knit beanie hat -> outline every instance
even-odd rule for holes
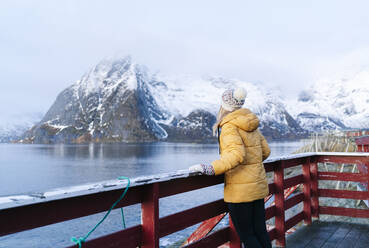
[[[233,111],[241,108],[243,105],[244,104],[247,93],[245,89],[243,88],[238,88],[234,89],[229,89],[225,91],[222,95],[222,106],[225,110],[229,111]]]

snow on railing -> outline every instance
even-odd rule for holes
[[[269,192],[274,195],[275,204],[270,206],[266,210],[266,219],[275,218],[275,227],[268,231],[272,240],[276,240],[278,245],[285,246],[285,232],[303,220],[307,224],[312,223],[312,217],[318,218],[320,214],[338,215],[369,218],[369,210],[324,206],[319,206],[319,197],[325,197],[364,200],[369,199],[368,191],[358,191],[318,188],[318,180],[330,180],[369,183],[369,173],[355,173],[318,171],[318,163],[338,163],[357,164],[369,168],[369,153],[322,153],[318,152],[292,155],[269,159],[264,162],[266,172],[274,172],[274,182],[269,184]],[[158,247],[160,238],[206,220],[227,212],[226,206],[222,199],[179,212],[174,214],[159,218],[159,199],[165,197],[223,183],[223,176],[206,176],[190,173],[186,170],[176,172],[133,178],[128,192],[123,201],[115,206],[119,208],[140,203],[142,224],[98,238],[89,240],[85,243],[86,247],[147,247]],[[57,189],[35,194],[0,197],[0,222],[7,225],[0,225],[0,236],[31,229],[106,211],[110,206],[120,195],[122,191],[127,185],[125,181],[119,180],[107,181]],[[184,247],[217,247],[227,243],[230,248],[240,247],[240,242],[231,221],[230,226],[220,229],[193,243],[188,244]],[[285,211],[300,203],[304,203],[302,211],[289,219],[285,220]],[[284,177],[285,169],[302,165],[302,174],[288,178]],[[286,199],[284,194],[285,190],[296,186],[301,184],[304,191]]]

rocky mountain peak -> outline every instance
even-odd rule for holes
[[[140,69],[136,64],[132,63],[132,60],[130,56],[120,59],[105,59],[103,60],[95,66],[78,81],[75,85],[79,92],[87,95],[97,93],[102,93],[108,91],[112,91],[121,86],[124,85],[125,89],[131,90],[135,90],[137,88],[137,84],[136,73],[138,73]]]
[[[307,131],[338,129],[354,126],[349,124],[369,117],[369,113],[366,107],[369,94],[369,86],[351,88],[349,79],[335,83],[336,87],[332,87],[332,82],[320,83],[301,93],[298,99],[291,104],[284,99],[282,93],[276,90],[272,91],[267,89],[262,85],[234,79],[228,79],[221,77],[212,77],[194,78],[190,76],[169,76],[158,73],[152,76],[146,67],[134,63],[130,56],[120,59],[105,59],[88,71],[82,78],[59,94],[56,100],[42,120],[25,134],[23,142],[38,143],[53,143],[116,142],[143,142],[159,140],[181,142],[214,142],[211,132],[211,128],[220,105],[221,94],[225,89],[239,87],[245,88],[248,94],[245,102],[245,107],[256,113],[260,120],[260,129],[267,138],[274,139],[292,139],[306,136]],[[369,79],[369,74],[364,73],[353,79],[356,85]]]
[[[189,141],[206,142],[215,141],[211,131],[211,127],[215,121],[215,116],[219,108],[221,94],[226,89],[234,87],[244,87],[248,92],[245,106],[258,114],[261,121],[261,128],[269,138],[294,137],[299,137],[305,133],[288,113],[280,97],[276,96],[251,83],[217,77],[194,78],[187,76],[164,77],[160,75],[151,75],[145,67],[132,62],[131,56],[120,59],[105,59],[92,68],[77,82],[60,93],[56,100],[40,123],[28,131],[25,136],[25,142],[38,143],[53,143],[64,142],[68,143],[99,142],[137,142],[163,140],[174,141]]]
[[[321,131],[342,129],[351,128],[366,128],[369,124],[369,99],[369,70],[365,70],[346,78],[330,79],[328,78],[319,80],[308,89],[301,92],[297,101],[288,103],[288,110],[303,128],[312,131]]]

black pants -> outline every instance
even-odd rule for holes
[[[252,202],[240,203],[227,203],[229,210],[230,215],[233,223],[239,236],[245,247],[250,248],[272,248],[269,236],[267,232],[265,221],[265,214],[264,199],[260,199]]]

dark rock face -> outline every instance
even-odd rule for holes
[[[157,140],[157,138],[148,130],[146,120],[140,116],[141,111],[138,102],[137,92],[128,91],[122,95],[123,99],[118,98],[115,102],[114,108],[110,106],[113,110],[106,113],[102,119],[98,118],[99,114],[96,109],[88,112],[88,115],[82,111],[78,111],[77,113],[71,114],[71,110],[62,111],[56,116],[63,120],[63,115],[73,115],[76,117],[60,123],[65,126],[60,127],[59,123],[55,121],[49,121],[47,118],[26,133],[26,140],[32,143],[75,143],[98,142],[144,142]]]
[[[194,109],[186,116],[171,113],[164,107],[169,105],[159,105],[160,97],[164,96],[163,92],[169,92],[167,84],[152,77],[148,76],[147,69],[134,63],[128,58],[112,61],[103,61],[94,67],[77,82],[60,93],[54,103],[41,121],[26,132],[22,138],[21,143],[77,143],[100,142],[151,142],[158,141],[212,143],[218,141],[212,134],[212,127],[216,119],[215,115],[203,109]],[[277,102],[268,103],[256,113],[261,119],[260,129],[268,139],[278,139],[283,138],[288,139],[299,138],[307,134],[300,126],[287,112],[282,104]],[[226,80],[213,80],[209,81],[209,87],[215,87],[220,90],[231,85],[234,87],[233,83]],[[181,87],[176,91],[168,93],[170,97],[177,92],[182,92]]]
[[[216,122],[216,117],[212,114],[206,111],[202,110],[195,110],[186,117],[182,118],[176,118],[168,125],[162,125],[167,132],[168,136],[167,140],[173,142],[194,142],[213,143],[217,141],[216,137],[212,136],[212,125]]]
[[[139,82],[137,90],[137,99],[141,118],[145,125],[146,129],[150,131],[158,140],[162,139],[166,139],[168,136],[167,132],[162,127],[159,123],[163,120],[169,119],[169,114],[167,113],[158,106],[149,89],[148,84],[155,84],[158,82],[152,81],[145,83],[145,78],[140,78],[139,74],[138,79]]]
[[[307,137],[308,132],[301,128],[301,127],[291,115],[286,111],[284,107],[280,104],[270,102],[266,104],[266,108],[261,110],[256,114],[259,116],[268,116],[265,118],[261,119],[260,130],[268,140],[287,139],[285,140],[292,139],[296,139],[300,138]]]
[[[279,125],[273,122],[262,122],[261,125],[262,126],[260,130],[265,137],[269,140],[291,140],[303,138],[308,136],[308,132],[302,129],[298,123],[286,112],[285,115],[286,120],[288,120],[288,125]]]
[[[60,93],[55,102],[39,124],[35,126],[25,134],[24,142],[33,143],[75,143],[98,142],[146,142],[158,140],[158,137],[150,130],[154,125],[145,115],[151,114],[145,99],[145,92],[143,77],[142,73],[139,68],[131,64],[130,59],[128,58],[109,65],[99,64],[87,75],[80,81]],[[92,88],[95,86],[93,80],[101,75],[104,75],[102,82],[97,82],[97,88]]]
[[[211,142],[215,140],[211,134],[211,127],[216,118],[209,112],[198,110],[191,113],[186,117],[175,117],[168,126],[160,122],[171,117],[169,113],[159,107],[150,91],[150,86],[159,86],[164,83],[153,80],[147,77],[145,68],[131,63],[130,57],[111,64],[99,64],[79,81],[59,94],[56,100],[49,110],[39,123],[26,132],[21,143],[77,143],[100,142],[152,142],[162,140],[177,142]],[[96,77],[102,81],[94,82]]]
[[[310,131],[314,132],[315,131],[321,132],[323,131],[336,130],[347,129],[347,128],[341,121],[331,118],[332,117],[323,116],[312,113],[303,112],[297,116],[297,122],[301,125],[303,126]]]

